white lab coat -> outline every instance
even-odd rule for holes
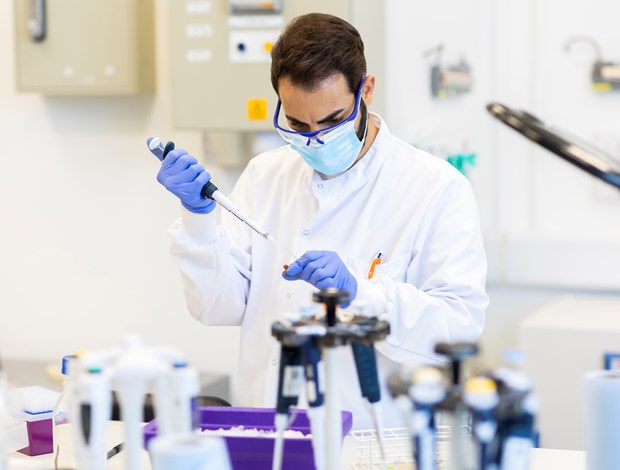
[[[481,333],[488,299],[485,292],[486,264],[477,208],[469,182],[456,170],[443,160],[414,148],[394,137],[378,115],[369,114],[380,129],[368,153],[348,171],[332,179],[323,180],[288,145],[252,158],[229,197],[279,242],[298,256],[309,250],[330,250],[338,253],[358,282],[357,298],[391,326],[391,336],[376,345],[382,390],[383,425],[400,427],[405,424],[386,389],[387,377],[406,363],[423,363],[434,359],[434,345],[440,341],[475,341]],[[171,253],[181,273],[188,307],[193,316],[206,325],[241,325],[239,366],[233,397],[236,406],[275,406],[278,371],[279,343],[271,337],[271,324],[303,306],[311,305],[314,287],[303,281],[286,281],[281,276],[282,266],[294,260],[223,210],[221,224],[217,227],[214,214],[196,215],[184,210],[183,215],[170,229],[173,242]],[[371,418],[361,398],[350,347],[338,349],[341,402],[344,409],[352,410],[354,429],[372,428]],[[371,280],[366,278],[371,263],[378,251],[384,255]]]

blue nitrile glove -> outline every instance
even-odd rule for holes
[[[210,198],[205,198],[201,195],[201,191],[205,184],[209,182],[211,176],[202,165],[198,164],[196,158],[190,155],[184,149],[177,149],[170,152],[165,158],[157,175],[157,180],[167,189],[178,197],[181,201],[183,206],[190,211],[199,214],[207,214],[214,210],[216,206],[216,202]]]
[[[355,278],[348,270],[336,252],[328,251],[308,251],[298,259],[291,264],[282,274],[283,278],[287,280],[303,280],[311,284],[321,290],[327,288],[334,287],[348,292],[350,296],[350,302],[342,306],[343,308],[348,306],[355,299],[357,292],[357,282]]]

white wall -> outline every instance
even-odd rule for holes
[[[501,365],[503,348],[517,347],[517,329],[523,318],[550,300],[570,292],[620,294],[620,193],[533,144],[491,117],[485,109],[489,102],[498,101],[515,108],[526,110],[602,145],[604,137],[607,150],[620,158],[620,94],[597,95],[590,90],[589,79],[593,55],[588,46],[577,44],[569,55],[563,51],[563,42],[574,34],[589,34],[600,42],[605,59],[620,60],[620,44],[614,20],[620,12],[620,4],[611,0],[584,1],[486,0],[415,2],[404,0],[389,0],[386,16],[389,34],[387,52],[388,88],[387,117],[391,128],[405,140],[441,153],[441,149],[455,149],[464,141],[478,156],[478,166],[468,173],[478,200],[489,258],[489,285],[490,303],[485,330],[481,339],[481,362],[487,366]],[[434,100],[430,94],[429,69],[431,62],[422,53],[438,43],[444,44],[443,65],[452,65],[463,55],[472,67],[474,82],[472,93],[454,99]]]
[[[494,356],[504,346],[515,346],[514,327],[534,306],[558,293],[555,289],[620,289],[619,275],[620,205],[618,195],[556,157],[537,149],[488,115],[484,107],[491,99],[533,111],[589,138],[620,135],[620,95],[594,96],[588,89],[590,54],[586,47],[577,45],[571,55],[561,51],[562,42],[573,33],[595,34],[608,58],[620,58],[615,22],[620,6],[612,0],[582,0],[538,2],[531,0],[485,0],[417,2],[389,0],[386,13],[387,48],[386,52],[388,92],[385,116],[392,130],[405,140],[429,148],[458,148],[464,145],[479,154],[478,166],[468,173],[478,199],[489,250],[492,286],[489,322],[484,338]],[[229,190],[239,170],[221,169],[205,157],[201,133],[174,129],[170,119],[168,0],[156,0],[157,42],[157,94],[144,96],[101,98],[55,98],[15,93],[12,1],[0,1],[0,140],[4,156],[0,179],[0,212],[2,220],[0,259],[0,349],[2,356],[51,360],[82,347],[97,348],[119,341],[126,332],[139,332],[150,344],[167,344],[183,349],[200,369],[229,374],[236,366],[237,328],[205,328],[191,319],[185,308],[179,278],[168,254],[167,227],[178,214],[178,203],[154,181],[158,163],[145,151],[144,138],[154,134],[180,142],[203,158],[222,190]],[[421,53],[440,42],[444,44],[443,62],[450,65],[464,55],[473,67],[475,83],[471,94],[453,100],[435,101],[430,98],[429,61]]]
[[[14,50],[12,1],[0,1],[0,139],[4,161],[0,173],[0,212],[2,219],[0,254],[0,351],[4,357],[33,358],[52,361],[81,348],[97,348],[117,344],[127,332],[140,333],[148,344],[174,346],[185,352],[198,367],[216,373],[230,373],[236,365],[237,333],[235,328],[205,328],[192,319],[186,311],[178,274],[168,253],[167,227],[179,214],[179,204],[154,180],[159,164],[147,151],[144,138],[152,134],[182,142],[188,149],[202,149],[201,135],[197,132],[183,132],[173,129],[169,116],[168,25],[166,21],[167,1],[158,0],[156,4],[157,38],[157,94],[127,97],[78,98],[45,97],[35,94],[16,94],[14,80]],[[229,174],[216,167],[210,169],[224,191],[231,187]]]
[[[388,50],[388,68],[391,94],[388,98],[389,123],[402,137],[411,142],[437,149],[458,146],[459,142],[467,141],[470,149],[479,154],[478,167],[469,174],[479,202],[489,253],[491,281],[523,285],[620,291],[620,275],[616,272],[620,261],[620,193],[535,145],[491,117],[485,109],[487,103],[497,101],[518,109],[523,109],[600,145],[620,158],[620,93],[598,95],[592,91],[589,82],[593,53],[587,45],[576,44],[570,54],[563,50],[564,41],[576,34],[590,35],[600,43],[605,59],[620,60],[620,44],[614,19],[620,11],[620,5],[612,0],[585,1],[485,0],[418,2],[395,0],[388,2]],[[438,43],[444,43],[443,65],[451,65],[463,54],[473,67],[474,87],[471,94],[448,100],[431,100],[428,80],[430,60],[421,57],[424,51]]]
[[[620,192],[612,189],[546,151],[523,142],[523,138],[506,128],[496,134],[495,157],[498,163],[498,182],[505,190],[499,192],[503,205],[497,225],[498,231],[504,238],[504,278],[512,282],[606,289],[618,292],[620,283],[617,267],[620,263]],[[610,16],[616,16],[620,8],[617,2],[602,0],[591,2],[575,0],[569,2],[529,2],[527,14],[515,27],[515,14],[503,16],[498,26],[505,53],[497,56],[498,83],[505,84],[498,89],[497,98],[518,106],[522,99],[532,111],[546,120],[595,142],[604,136],[615,144],[608,150],[620,157],[620,93],[598,95],[591,90],[589,81],[594,54],[583,44],[574,46],[571,54],[562,50],[566,40],[577,34],[586,34],[596,39],[601,46],[605,59],[620,59],[620,47],[616,26]],[[514,63],[512,54],[519,54],[528,59]],[[513,2],[512,9],[522,10],[521,2]],[[524,36],[532,39],[519,41]]]

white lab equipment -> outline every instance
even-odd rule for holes
[[[586,424],[585,429],[587,470],[600,470],[620,468],[620,448],[617,441],[620,430],[620,379],[620,371],[614,370],[590,371],[584,375],[585,408]]]
[[[192,408],[199,393],[200,385],[197,372],[188,366],[183,356],[173,349],[146,347],[138,336],[127,336],[121,348],[89,352],[79,356],[72,365],[71,376],[72,383],[70,396],[73,436],[76,449],[78,470],[96,470],[105,468],[106,458],[105,439],[105,427],[111,413],[111,393],[113,389],[117,392],[122,418],[125,423],[125,468],[135,470],[142,468],[143,424],[143,410],[146,393],[153,393],[159,436],[187,434],[193,430]]]
[[[77,374],[76,381],[70,389],[69,412],[73,423],[71,428],[76,451],[76,461],[78,469],[104,470],[106,464],[105,429],[111,415],[112,397],[110,385],[110,372],[109,367],[105,367],[105,358],[90,354],[79,361],[74,369]]]
[[[606,354],[617,354],[620,341],[620,299],[616,296],[581,295],[562,295],[545,303],[527,315],[519,325],[518,346],[526,354],[524,364],[520,367],[535,385],[541,404],[541,408],[538,416],[542,448],[581,450],[585,449],[585,430],[586,421],[583,379],[585,372],[602,369]]]

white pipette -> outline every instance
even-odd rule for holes
[[[265,230],[261,228],[230,200],[223,194],[218,189],[210,180],[201,190],[201,196],[212,199],[219,203],[222,207],[230,212],[266,240],[271,242],[275,246],[283,251],[294,259],[299,258],[285,247],[276,241],[274,237]],[[147,142],[150,151],[162,162],[167,154],[174,149],[174,142],[169,142],[165,146],[160,138],[156,137],[148,137]]]

